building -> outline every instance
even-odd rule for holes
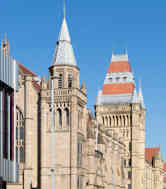
[[[163,181],[164,167],[164,163],[161,154],[160,147],[156,148],[146,148],[145,151],[145,170],[145,188],[150,189],[156,189],[163,188]]]
[[[9,183],[7,189],[29,189],[30,187],[43,189],[48,188],[81,189],[103,188],[107,189],[114,188],[118,189],[122,188],[127,189],[145,189],[148,181],[155,189],[161,188],[163,175],[160,175],[163,163],[160,154],[157,153],[154,158],[155,165],[146,161],[145,144],[145,107],[141,87],[137,93],[133,75],[127,54],[119,55],[112,55],[112,59],[107,72],[102,89],[99,91],[95,107],[95,117],[93,118],[86,105],[87,101],[87,95],[85,83],[80,84],[80,70],[76,61],[67,25],[66,18],[64,18],[62,24],[53,63],[49,70],[49,78],[48,83],[44,77],[40,79],[37,75],[21,64],[17,62],[19,69],[19,90],[16,94],[16,101],[17,123],[16,134],[17,142],[16,155],[19,166],[19,181],[15,184]],[[155,186],[155,178],[160,179]],[[150,180],[148,174],[153,174]]]
[[[165,189],[166,189],[166,163],[164,163],[164,175],[163,182],[164,180],[163,187]]]
[[[16,147],[15,140],[15,135],[16,129],[15,131],[16,126],[15,121],[15,95],[17,88],[18,90],[17,84],[18,78],[16,61],[11,57],[9,55],[9,46],[7,45],[7,41],[6,39],[1,43],[0,60],[0,188],[5,188],[6,186],[6,182],[16,182],[17,178],[16,172],[17,170],[17,166],[15,156],[15,145]]]

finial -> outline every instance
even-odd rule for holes
[[[139,79],[139,89],[143,88],[142,87],[142,81],[140,77]]]
[[[64,6],[63,10],[64,18],[66,18],[66,0],[64,0]]]
[[[128,50],[126,46],[125,50],[125,54],[128,55]]]

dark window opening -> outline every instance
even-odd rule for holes
[[[72,88],[72,74],[69,74],[68,77],[68,88]]]
[[[58,80],[58,88],[62,88],[63,78],[62,74],[60,74]]]

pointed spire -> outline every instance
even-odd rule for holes
[[[140,79],[139,86],[138,99],[139,103],[141,104],[142,108],[145,108],[143,95],[142,90],[141,84],[141,80]]]
[[[62,23],[61,30],[59,36],[59,41],[66,41],[71,43],[71,40],[68,28],[65,16]]]
[[[74,53],[71,42],[71,38],[69,32],[69,31],[66,20],[66,7],[64,3],[64,16],[60,32],[57,44],[56,51],[54,58],[54,63],[52,64],[59,64],[72,65],[76,66],[77,65]]]
[[[98,90],[98,94],[96,100],[96,105],[101,105],[101,100],[102,94],[102,90]]]
[[[140,103],[138,101],[138,97],[137,92],[135,87],[134,90],[132,99],[132,103],[136,104],[134,103]]]
[[[64,0],[64,11],[63,9],[64,13],[63,11],[64,14],[64,18],[66,18],[66,1]]]

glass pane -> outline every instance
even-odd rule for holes
[[[24,161],[24,150],[22,146],[20,149],[20,162],[23,163]]]
[[[24,137],[24,131],[23,127],[20,127],[20,139],[22,139],[23,141]]]

